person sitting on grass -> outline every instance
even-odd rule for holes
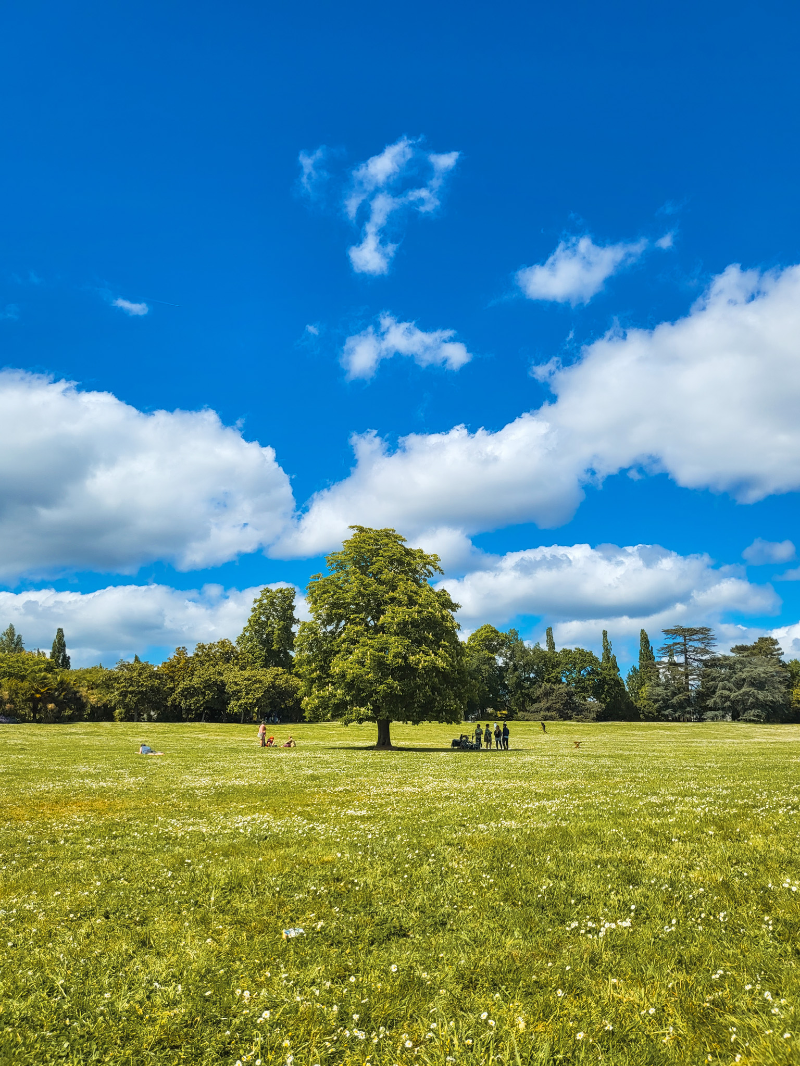
[[[267,738],[264,746],[269,747],[274,746],[275,744],[274,736],[269,736],[271,737]]]
[[[281,746],[287,748],[291,748],[296,747],[296,743],[291,735],[288,740]]]
[[[152,755],[161,756],[165,753],[155,751],[144,742],[141,742],[139,752],[140,755]]]

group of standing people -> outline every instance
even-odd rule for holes
[[[500,723],[495,723],[493,731],[487,722],[484,729],[479,722],[475,729],[475,743],[480,748],[482,744],[485,749],[492,749],[492,740],[494,740],[494,745],[496,750],[508,750],[509,746],[509,737],[510,733],[508,723],[504,722],[501,730]]]

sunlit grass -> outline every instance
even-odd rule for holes
[[[797,1063],[800,1059],[798,996],[800,748],[798,727],[599,725],[512,723],[512,751],[471,753],[447,751],[453,727],[393,728],[394,742],[417,750],[369,752],[375,727],[299,726],[297,750],[259,750],[252,729],[232,726],[143,726],[0,727],[3,823],[0,844],[0,1062],[7,1063],[309,1064],[499,1063]],[[134,754],[142,739],[167,753],[161,759]],[[283,940],[287,928],[303,928],[301,936]]]

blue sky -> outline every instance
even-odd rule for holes
[[[488,619],[536,640],[551,623],[560,642],[596,646],[605,625],[623,661],[635,650],[640,625],[713,624],[724,642],[774,631],[791,654],[800,654],[797,499],[800,482],[800,205],[797,194],[800,14],[790,3],[402,5],[120,4],[27,2],[5,5],[0,46],[3,146],[0,264],[0,500],[0,623],[14,622],[30,646],[49,643],[58,624],[80,663],[144,652],[158,659],[176,645],[236,635],[256,587],[285,580],[301,588],[351,522],[391,525],[442,557],[466,630]]]

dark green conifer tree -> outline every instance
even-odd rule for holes
[[[52,645],[50,658],[55,664],[58,669],[70,670],[70,658],[67,652],[63,628],[59,627]]]
[[[556,651],[556,647],[552,627],[547,627],[546,632],[546,647],[548,652],[555,653]]]
[[[596,689],[598,698],[603,708],[597,718],[608,720],[628,720],[638,717],[636,709],[622,681],[616,657],[613,653],[607,630],[602,631],[602,654],[600,666],[600,675]]]
[[[658,683],[659,675],[655,655],[646,630],[641,629],[638,665],[631,668],[626,679],[626,687],[631,698],[638,708],[641,714],[646,717],[654,717],[657,713],[652,696],[654,686]]]

